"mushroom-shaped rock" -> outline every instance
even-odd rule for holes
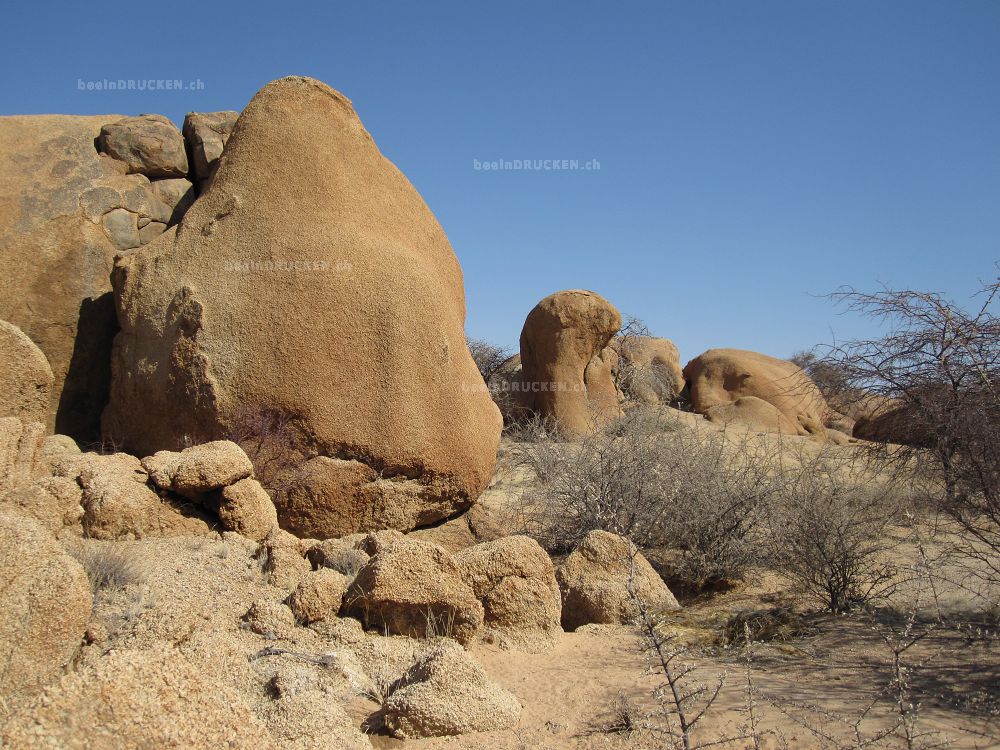
[[[744,397],[754,397],[767,402],[776,408],[787,421],[786,430],[794,430],[794,434],[825,440],[824,424],[829,408],[822,394],[806,373],[792,362],[749,351],[730,349],[711,349],[688,362],[684,369],[684,375],[688,382],[691,402],[696,412],[706,415],[715,407],[731,404]],[[762,418],[761,409],[749,403],[723,413],[728,418],[745,414],[752,419]]]
[[[406,673],[383,707],[382,714],[386,726],[397,738],[412,739],[508,729],[517,723],[522,707],[514,695],[489,680],[485,672],[460,645],[443,639],[418,660]]]
[[[23,421],[44,423],[48,421],[49,402],[54,378],[52,370],[43,352],[16,326],[0,319],[0,417],[17,417]]]
[[[460,568],[451,555],[438,545],[414,540],[404,539],[392,544],[375,554],[356,576],[345,597],[346,612],[360,619],[366,626],[379,631],[419,638],[440,635],[448,636],[464,644],[469,642],[483,624],[483,606],[462,577]]]
[[[520,383],[532,410],[545,417],[553,418],[566,433],[572,435],[588,435],[597,426],[620,415],[620,409],[612,372],[617,364],[616,355],[608,345],[621,326],[621,315],[608,301],[591,291],[569,290],[550,295],[537,304],[527,316],[520,337],[521,376]]]
[[[585,624],[629,624],[639,615],[636,598],[652,610],[678,609],[679,605],[667,586],[630,540],[606,531],[596,530],[590,532],[567,558],[556,574],[562,594],[562,626],[569,631]]]
[[[129,173],[137,173],[152,177],[174,178],[187,176],[188,165],[183,136],[174,124],[167,118],[161,115],[143,115],[135,117],[128,117],[102,127],[98,142],[100,151],[125,164]]]
[[[561,602],[560,593],[551,559],[536,541],[526,536],[511,536],[470,547],[454,555],[463,577],[484,606],[484,625],[504,642],[511,639],[516,643],[561,631],[560,620]]]
[[[286,416],[309,441],[313,463],[304,489],[277,498],[281,526],[303,537],[323,539],[357,531],[393,527],[404,531],[440,520],[470,506],[491,480],[502,423],[464,341],[465,300],[461,268],[444,232],[413,186],[379,151],[347,98],[317,80],[289,76],[266,85],[242,112],[210,185],[177,225],[140,250],[121,256],[113,275],[120,330],[114,347],[112,394],[103,422],[105,432],[133,452],[148,455],[163,449],[176,450],[186,434],[215,439],[232,434],[246,405]]]
[[[179,452],[161,451],[142,460],[142,464],[152,480],[161,489],[170,490],[190,499],[199,500],[205,495],[251,476],[253,472],[252,463],[240,446],[229,440],[218,440],[190,447]]]
[[[0,509],[0,611],[3,615],[0,619],[0,704],[10,705],[13,700],[23,698],[56,677],[59,670],[69,662],[77,650],[91,614],[92,595],[86,573],[77,561],[66,554],[50,532],[31,519]],[[25,747],[29,745],[9,745],[13,747]]]
[[[618,339],[614,344],[619,357],[619,381],[627,396],[639,402],[651,405],[668,404],[675,401],[684,388],[685,382],[677,348],[669,339],[650,336],[626,336]]]

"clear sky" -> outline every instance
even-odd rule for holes
[[[6,4],[0,31],[2,113],[163,113],[180,123],[186,112],[241,108],[268,81],[287,74],[313,75],[349,96],[380,148],[413,181],[447,232],[465,270],[469,333],[515,347],[525,315],[540,298],[563,288],[592,288],[678,344],[684,361],[713,346],[734,346],[782,356],[817,343],[864,333],[866,326],[817,297],[845,283],[868,289],[880,282],[962,295],[996,272],[1000,241],[1000,0],[689,0],[685,2],[589,2],[585,0],[349,2],[62,3],[39,0]],[[202,80],[203,90],[126,92],[78,91],[78,83],[108,78]],[[475,170],[475,160],[598,159],[600,170]]]

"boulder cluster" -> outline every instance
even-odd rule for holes
[[[291,76],[266,85],[242,112],[190,113],[180,129],[163,116],[0,117],[0,256],[6,284],[0,314],[0,612],[0,743],[13,747],[372,747],[344,707],[359,695],[377,703],[366,724],[404,739],[513,728],[523,709],[515,692],[491,680],[469,650],[481,643],[532,652],[551,648],[563,632],[591,624],[631,625],[641,600],[662,611],[678,605],[667,587],[629,540],[595,531],[561,562],[527,536],[486,536],[448,550],[420,533],[469,509],[491,481],[503,421],[465,344],[462,270],[441,227],[412,185],[379,151],[346,97],[316,80]],[[651,402],[674,399],[684,384],[671,342],[648,337],[622,343],[618,310],[591,291],[553,294],[532,311],[522,336],[520,383],[546,383],[520,391],[522,410],[548,414],[579,435],[621,415],[620,374],[625,366],[669,373],[664,382],[631,378],[633,391]]]

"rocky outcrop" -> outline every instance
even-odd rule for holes
[[[608,532],[597,530],[590,532],[555,573],[562,593],[562,626],[569,631],[585,624],[631,624],[639,614],[636,597],[653,612],[679,608],[677,601],[666,585],[645,558],[628,539]]]
[[[227,141],[235,126],[239,113],[233,110],[207,113],[188,112],[183,125],[183,133],[190,151],[192,174],[202,191],[206,189]]]
[[[747,401],[716,413],[716,421],[726,421],[743,416],[762,428],[776,428],[782,432],[810,437],[822,441],[826,441],[825,424],[829,409],[821,392],[801,368],[787,360],[778,359],[754,352],[731,349],[711,349],[688,362],[683,371],[688,383],[691,403],[695,411],[711,417],[711,409],[732,404],[745,397],[752,397],[768,403],[778,411],[783,419],[776,418],[772,411],[753,401]]]
[[[409,669],[384,705],[382,712],[385,725],[396,738],[412,739],[508,729],[517,723],[522,707],[514,695],[489,680],[485,672],[458,644],[446,640],[438,643]]]
[[[560,621],[561,603],[560,593],[551,559],[537,542],[527,536],[511,536],[471,547],[454,555],[463,579],[483,605],[486,636],[503,644],[530,645],[561,631]]]
[[[50,366],[41,350],[17,327],[0,319],[0,417],[15,417],[23,421],[45,423],[48,419],[49,404],[54,377]]]
[[[43,352],[53,371],[53,382],[45,420],[47,427],[83,440],[98,438],[100,414],[107,400],[112,340],[117,327],[109,279],[115,254],[146,243],[174,221],[176,206],[169,203],[177,188],[165,193],[144,173],[136,173],[129,163],[99,152],[95,145],[104,127],[123,121],[121,114],[89,117],[59,116],[0,116],[0,276],[3,292],[0,296],[0,317],[21,329]]]
[[[75,478],[82,488],[83,528],[87,536],[98,539],[139,539],[152,536],[204,535],[211,530],[212,520],[200,507],[181,501],[166,494],[160,495],[153,491],[149,483],[149,478],[139,459],[123,452],[110,455],[82,454],[77,462],[70,462],[69,478]]]
[[[0,716],[15,702],[37,690],[56,677],[77,651],[91,613],[92,596],[87,576],[80,564],[66,554],[48,531],[32,519],[0,510],[0,656]],[[29,747],[13,743],[12,747]]]
[[[311,462],[298,489],[275,499],[283,527],[305,537],[327,538],[359,530],[393,527],[404,530],[433,522],[468,507],[489,483],[502,423],[465,345],[463,281],[459,264],[442,230],[414,188],[377,149],[346,98],[316,80],[287,77],[264,87],[242,113],[210,186],[187,213],[179,226],[119,262],[113,275],[120,331],[115,344],[112,398],[104,417],[104,431],[140,455],[178,447],[186,434],[202,441],[223,437],[242,406],[249,404],[291,417],[307,445],[304,453],[325,459]]]
[[[346,612],[358,618],[368,627],[381,632],[420,638],[442,635],[452,638],[464,644],[470,641],[483,624],[483,606],[463,578],[458,564],[445,550],[434,544],[407,539],[396,542],[378,551],[358,573],[347,592],[344,604]]]
[[[590,291],[572,290],[555,293],[542,300],[527,316],[520,337],[521,387],[525,393],[525,401],[533,412],[556,421],[568,435],[588,435],[595,428],[620,414],[618,395],[613,378],[617,357],[609,344],[621,326],[621,315],[607,300]]]

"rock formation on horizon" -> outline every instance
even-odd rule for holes
[[[612,304],[591,290],[566,290],[550,295],[538,303],[527,316],[520,337],[522,404],[532,412],[554,419],[566,434],[580,436],[592,432],[595,428],[620,414],[619,399],[613,378],[617,357],[609,345],[621,326],[621,315]]]
[[[413,186],[379,151],[345,97],[317,80],[290,76],[266,85],[242,112],[210,184],[177,227],[117,263],[113,279],[120,332],[114,342],[112,396],[103,418],[104,434],[140,456],[226,435],[247,405],[291,418],[302,442],[305,459],[277,504],[282,526],[300,535],[325,538],[363,529],[409,529],[437,521],[468,507],[490,482],[502,422],[467,349],[464,336],[465,303],[462,271],[444,232]]]

